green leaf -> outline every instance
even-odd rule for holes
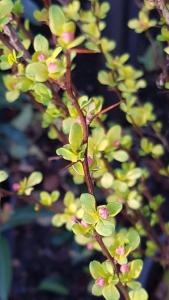
[[[122,209],[122,207],[123,207],[121,203],[114,201],[113,202],[108,204],[107,207],[109,212],[112,217],[116,216]]]
[[[52,225],[56,227],[60,227],[64,225],[62,224],[65,224],[67,220],[65,215],[63,214],[56,214],[52,219]]]
[[[83,176],[84,176],[84,172],[82,163],[80,162],[78,162],[72,166],[73,170],[78,174],[76,175]]]
[[[8,178],[8,175],[5,171],[1,170],[0,171],[0,183],[4,181]]]
[[[129,156],[128,156],[127,152],[126,152],[123,150],[118,150],[120,151],[115,151],[113,154],[114,159],[120,162],[124,162],[128,160]]]
[[[49,206],[52,204],[51,198],[49,193],[44,191],[40,193],[40,202],[42,205]]]
[[[92,294],[95,296],[102,296],[102,290],[103,288],[95,284],[93,284],[92,289]]]
[[[65,286],[65,282],[61,279],[59,275],[57,276],[55,276],[44,279],[40,284],[38,288],[39,290],[44,291],[50,292],[52,293],[61,295],[66,296],[69,294],[68,288]]]
[[[62,52],[62,48],[59,46],[60,47],[56,47],[53,52],[51,57],[54,59]]]
[[[110,236],[114,233],[115,227],[114,223],[106,220],[101,220],[97,223],[96,227],[96,231],[101,235],[107,237],[105,236]]]
[[[111,72],[101,71],[98,73],[98,79],[101,84],[106,85],[113,87],[115,86],[115,80],[114,82],[113,76]]]
[[[10,252],[8,243],[7,242],[4,238],[0,237],[0,299],[3,300],[8,300],[11,285],[12,275],[12,265]]]
[[[98,220],[98,216],[96,210],[96,202],[94,196],[90,194],[86,193],[85,193],[81,195],[80,199],[82,206],[82,207],[84,210],[83,220],[87,223],[90,224],[95,224]]]
[[[134,279],[138,278],[142,270],[143,266],[143,261],[140,259],[135,259],[137,260],[133,260],[130,264],[130,273],[129,271],[130,276]]]
[[[120,295],[117,289],[113,284],[109,284],[109,285],[104,287],[103,290],[103,296],[104,296],[106,300],[116,300],[120,299]]]
[[[52,92],[51,91],[45,84],[41,83],[35,83],[32,88],[35,93],[36,101],[37,101],[45,105],[49,105],[48,106],[46,113],[48,116],[52,110],[53,114],[57,111],[57,110],[54,105],[54,104],[51,103],[52,96]]]
[[[17,113],[17,116],[12,120],[11,124],[16,128],[21,131],[25,131],[30,125],[32,121],[33,115],[34,114],[32,105],[28,104],[27,104],[23,106],[22,109],[18,115]]]
[[[114,126],[108,131],[107,136],[109,140],[113,143],[115,141],[119,141],[121,138],[121,126],[117,125]]]
[[[56,5],[51,5],[49,9],[49,26],[52,33],[56,35],[60,35],[61,34],[63,25],[66,21],[64,14],[60,6]]]
[[[48,70],[46,65],[41,62],[34,62],[30,64],[26,67],[26,77],[34,81],[41,82],[45,82],[48,78]]]
[[[130,299],[133,300],[148,300],[148,295],[146,291],[144,291],[146,290],[142,288],[137,290],[131,291],[129,293]]]
[[[36,36],[34,40],[34,48],[36,52],[40,52],[44,53],[48,51],[49,47],[49,45],[48,41],[43,35],[40,34],[36,35]]]
[[[89,228],[85,228],[79,224],[74,224],[72,227],[72,232],[73,230],[74,234],[83,236],[86,235],[87,232],[88,234]]]
[[[95,197],[92,195],[88,193],[83,193],[82,195],[81,193],[80,199],[83,209],[89,211],[96,211],[96,204]]]
[[[79,123],[74,123],[71,127],[69,137],[69,142],[71,146],[72,150],[76,152],[80,147],[82,143],[83,139],[83,133],[81,125],[77,124]]]
[[[91,264],[89,266],[90,272],[93,278],[96,279],[100,277],[103,277],[104,278],[106,274],[105,273],[104,269],[101,263],[95,260],[89,263]]]
[[[140,168],[136,168],[132,170],[130,170],[127,174],[127,179],[130,180],[135,180],[141,177],[142,175],[142,170]]]
[[[18,90],[12,90],[14,91],[10,91],[6,92],[6,100],[11,103],[17,100],[18,99],[20,94]]]
[[[85,39],[85,37],[83,36],[79,36],[79,37],[75,39],[70,43],[69,44],[67,48],[70,49],[70,48],[74,48],[81,44],[82,44]]]
[[[3,18],[11,13],[13,6],[13,2],[10,0],[1,0],[0,3],[0,19]]]
[[[35,19],[39,22],[46,22],[47,24],[48,20],[48,10],[45,8],[41,9],[43,10],[38,10],[34,11],[33,15]]]
[[[52,203],[58,200],[60,196],[60,192],[58,191],[54,191],[51,193],[51,197]]]
[[[27,187],[31,187],[36,185],[40,183],[41,182],[43,178],[42,173],[38,172],[33,172],[29,177],[27,181]]]
[[[130,228],[127,234],[127,236],[129,243],[130,251],[133,251],[134,250],[139,246],[140,242],[140,237],[138,233],[135,229],[131,228]]]
[[[106,189],[110,188],[111,187],[112,187],[114,180],[114,178],[112,174],[108,172],[106,172],[101,179],[101,186]]]
[[[130,281],[132,282],[128,282],[127,285],[130,289],[135,290],[137,290],[141,288],[141,283],[136,281]]]
[[[48,206],[52,205],[53,202],[57,201],[57,200],[59,197],[60,193],[57,191],[53,191],[50,195],[48,192],[44,191],[40,193],[40,203],[43,205]]]
[[[69,192],[66,192],[64,199],[64,205],[67,207],[71,206],[75,201],[75,197],[73,193],[71,191],[67,191]]]
[[[75,154],[70,150],[63,147],[58,149],[57,148],[56,154],[57,152],[57,155],[61,156],[66,160],[74,162],[77,162],[78,157],[77,156],[76,154]]]
[[[6,224],[1,225],[0,231],[4,232],[2,231],[8,230],[15,227],[27,224],[34,222],[40,218],[44,219],[48,217],[49,218],[51,218],[52,214],[51,212],[44,210],[42,210],[37,214],[33,206],[25,206],[27,207],[20,208],[16,208],[12,215],[11,214],[10,218]]]

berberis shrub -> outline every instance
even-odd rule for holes
[[[153,184],[156,185],[156,176],[160,177],[163,182],[169,174],[169,167],[164,165],[166,154],[169,149],[167,141],[163,135],[163,125],[155,113],[153,104],[145,99],[141,100],[139,91],[145,89],[147,84],[144,78],[144,72],[136,69],[128,63],[130,54],[114,55],[115,42],[103,36],[106,25],[105,19],[110,8],[109,2],[96,0],[85,1],[86,9],[81,7],[83,1],[76,0],[70,1],[66,4],[53,4],[49,1],[44,1],[44,8],[34,12],[34,18],[40,23],[45,24],[48,28],[48,32],[45,36],[40,33],[32,37],[28,19],[23,21],[23,8],[20,1],[0,0],[0,46],[1,50],[0,67],[3,72],[3,80],[6,90],[6,101],[11,102],[17,101],[20,97],[29,101],[40,111],[42,127],[47,130],[49,139],[57,140],[58,147],[53,149],[57,159],[66,160],[65,181],[69,172],[72,182],[72,190],[66,192],[55,190],[51,193],[44,191],[39,191],[39,196],[35,193],[36,199],[35,208],[37,212],[44,206],[51,210],[56,207],[56,201],[61,203],[58,210],[52,218],[52,224],[57,227],[65,226],[65,230],[73,231],[77,243],[102,254],[102,259],[90,261],[89,268],[93,285],[91,291],[94,296],[101,296],[107,300],[117,300],[121,298],[127,300],[148,300],[148,294],[139,281],[139,277],[142,271],[144,256],[151,256],[165,267],[169,265],[168,247],[169,225],[161,214],[161,207],[164,203],[165,198],[163,194],[154,193]],[[164,90],[169,88],[166,66],[166,60],[169,53],[169,9],[164,0],[146,0],[139,2],[139,10],[138,17],[129,21],[128,26],[137,33],[145,33],[151,43],[153,56],[157,54],[156,43],[160,43],[163,53],[163,63],[159,66],[160,74],[157,86]],[[105,63],[105,67],[98,72],[98,82],[107,87],[112,95],[112,104],[108,105],[102,95],[94,95],[90,97],[77,91],[76,82],[72,82],[72,74],[76,66],[76,56],[83,60],[88,55],[101,55]],[[13,184],[11,191],[1,189],[1,197],[12,195],[31,197],[34,193],[35,185],[40,183],[46,175],[35,170],[32,174]],[[119,122],[107,121],[110,110],[122,110],[124,128]],[[4,181],[9,177],[5,170],[0,170],[0,182]],[[155,39],[151,35],[152,29],[156,34]],[[73,185],[78,186],[75,190]]]

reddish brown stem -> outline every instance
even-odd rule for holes
[[[158,217],[159,225],[161,229],[162,233],[165,233],[168,237],[168,233],[166,229],[164,220],[163,219],[159,210],[157,210],[156,213]],[[154,201],[153,197],[150,192],[145,183],[143,181],[143,193],[144,195],[147,199],[149,203],[153,202]]]
[[[110,261],[113,266],[113,268],[115,272],[118,276],[119,278],[119,273],[116,263],[114,259],[109,252],[106,247],[101,236],[97,233],[95,233],[95,237],[94,235],[96,241],[97,241],[100,246],[105,257]],[[120,281],[119,282],[117,285],[118,290],[120,291],[123,296],[125,300],[130,300],[130,298],[126,289]]]
[[[86,121],[86,119],[84,115],[76,98],[72,83],[71,76],[71,63],[70,50],[67,50],[66,55],[67,62],[66,79],[66,90],[70,100],[72,103],[72,104],[76,109],[79,116],[80,120],[83,130],[83,142],[84,144],[88,144],[88,127]],[[85,180],[88,188],[89,193],[93,194],[93,183],[90,174],[87,155],[87,149],[86,151],[83,163],[83,168],[85,176]]]
[[[72,104],[76,109],[80,119],[81,124],[83,128],[83,142],[86,143],[87,143],[88,137],[88,126],[87,126],[85,117],[82,111],[74,93],[72,85],[71,74],[71,63],[70,50],[67,50],[66,55],[67,62],[66,79],[66,90],[70,100],[71,100]]]
[[[4,31],[5,35],[9,37],[9,42],[17,52],[23,52],[23,57],[25,61],[29,60],[31,57],[30,53],[27,51],[19,39],[16,32],[12,26],[13,25],[9,24],[4,26]]]
[[[118,106],[120,105],[121,101],[118,102],[104,109],[99,112],[94,116],[92,118],[90,121],[90,123],[92,123],[94,119],[99,117],[99,116],[112,110]]]
[[[45,7],[46,8],[50,8],[48,7],[52,4],[51,0],[42,0]]]

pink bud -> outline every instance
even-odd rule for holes
[[[119,198],[118,201],[120,204],[124,204],[125,202],[126,201],[122,198]]]
[[[97,278],[95,283],[96,283],[97,286],[102,287],[105,285],[105,279],[100,277],[101,278]]]
[[[4,210],[10,212],[14,211],[13,210],[13,205],[9,203],[5,203],[3,207]]]
[[[122,274],[127,273],[128,273],[130,269],[130,268],[128,264],[123,264],[125,265],[121,265],[120,269],[121,273],[124,273]]]
[[[109,215],[109,212],[107,208],[106,207],[102,207],[100,208],[99,209],[99,214],[102,219],[107,219]]]
[[[40,61],[44,61],[45,59],[45,55],[42,53],[41,52],[38,56],[38,60]]]
[[[48,66],[48,71],[51,73],[55,73],[57,69],[57,65],[54,63],[49,63]]]
[[[86,246],[88,250],[93,250],[93,244],[92,243],[88,243]]]
[[[74,215],[71,219],[71,221],[73,225],[77,223],[78,221],[76,217]]]
[[[67,43],[71,42],[74,38],[74,32],[63,32],[61,36],[61,38],[65,41],[63,42]]]
[[[117,252],[115,253],[121,256],[125,254],[125,248],[122,246],[118,246],[120,247],[116,248],[115,252]]]
[[[93,159],[92,158],[88,156],[87,160],[88,162],[89,167],[93,162]]]
[[[84,221],[82,219],[80,223],[84,228],[88,228],[88,224]]]
[[[121,141],[117,140],[113,142],[113,146],[117,148],[120,146],[120,142]]]
[[[12,190],[16,192],[19,190],[20,186],[20,184],[18,183],[13,183],[12,186]]]

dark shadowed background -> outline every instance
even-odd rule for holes
[[[93,253],[77,245],[74,241],[72,234],[61,229],[57,230],[50,226],[50,212],[42,211],[37,215],[29,204],[19,203],[16,198],[5,199],[15,207],[21,207],[16,212],[13,222],[5,226],[1,226],[1,230],[9,242],[12,257],[13,277],[10,300],[90,300],[95,298],[88,293],[87,288],[90,278],[88,274],[87,268],[89,260],[94,257]],[[12,181],[9,180],[6,187],[10,187],[12,183],[18,180],[18,173],[21,171],[31,172],[33,168],[41,171],[45,174],[45,179],[43,189],[50,191],[58,188],[63,177],[58,178],[59,163],[49,163],[47,157],[54,155],[56,147],[55,142],[51,141],[47,138],[47,132],[41,129],[38,115],[29,103],[22,104],[23,99],[11,105],[5,102],[4,97],[4,89],[1,82],[0,97],[0,167],[7,166],[12,174]],[[130,62],[139,68],[138,57],[144,53],[148,46],[148,42],[143,35],[137,35],[126,26],[129,19],[137,15],[137,7],[134,0],[108,0],[111,4],[111,10],[108,15],[106,33],[107,37],[115,39],[117,43],[116,53],[121,54],[128,51],[131,55]],[[104,62],[100,54],[96,55],[89,55],[83,59],[81,57],[76,59],[77,67],[74,73],[74,83],[82,93],[87,93],[90,95],[104,95],[107,103],[111,103],[114,96],[98,83],[97,78],[98,70],[104,66]],[[155,73],[151,72],[147,77],[150,83],[150,87],[141,96],[143,100],[147,100],[155,101],[159,117],[164,120],[167,128],[168,126],[167,103],[163,105],[163,110],[160,105],[161,101],[165,101],[164,95],[157,92],[155,84]],[[32,12],[37,8],[42,6],[42,1],[23,0],[25,8],[25,14],[30,20],[34,33],[46,33],[45,27],[37,25],[32,16]],[[153,280],[151,286],[149,284],[146,279],[151,266],[151,261],[147,261],[145,270],[142,279],[143,283],[151,288],[157,283]],[[121,121],[122,117],[121,113],[116,111],[110,114],[110,118]],[[65,182],[65,190],[71,184],[70,179]],[[82,0],[84,7],[87,1]],[[168,133],[166,128],[166,137]],[[123,119],[122,123],[126,124]]]

